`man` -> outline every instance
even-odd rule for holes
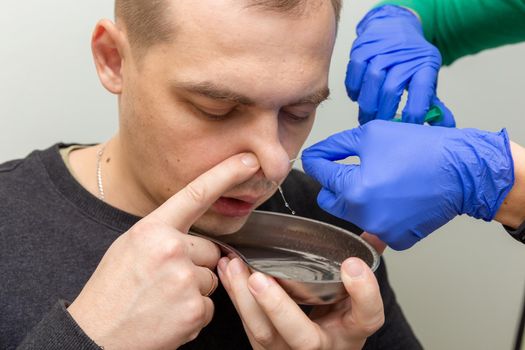
[[[313,124],[316,108],[328,95],[328,72],[340,6],[340,1],[261,1],[235,0],[207,1],[173,0],[158,1],[120,0],[116,2],[117,24],[105,19],[97,24],[91,43],[99,77],[105,88],[119,97],[119,131],[110,141],[97,146],[59,145],[3,165],[0,171],[1,263],[4,282],[0,291],[2,325],[0,339],[2,348],[41,349],[69,348],[74,349],[238,349],[420,349],[395,300],[383,264],[375,277],[362,261],[350,258],[342,266],[342,278],[351,298],[330,307],[302,311],[272,279],[259,273],[251,275],[239,259],[220,258],[218,247],[207,241],[186,234],[192,226],[218,236],[240,229],[254,208],[273,211],[287,210],[274,194],[281,183],[297,214],[333,223],[356,231],[355,227],[325,214],[314,204],[318,186],[297,171],[290,174],[290,159],[296,157]],[[221,288],[214,271],[217,264]]]
[[[487,221],[495,220],[503,224],[514,238],[525,243],[525,148],[509,140],[506,130],[496,133],[473,129],[456,129],[453,116],[436,96],[437,76],[442,63],[449,64],[460,57],[493,47],[525,41],[525,3],[521,0],[388,0],[369,12],[358,25],[358,36],[352,48],[346,82],[348,95],[360,105],[359,119],[361,127],[338,134],[302,153],[304,170],[322,183],[324,188],[319,197],[319,204],[330,213],[353,222],[368,232],[375,234],[391,247],[398,250],[407,249],[457,216],[464,214]],[[423,124],[428,110],[435,105],[442,109],[444,117],[435,123],[433,128],[413,124]],[[408,90],[408,100],[401,119],[408,124],[384,122],[393,118],[404,89]],[[356,155],[360,156],[360,165],[343,166],[332,161]]]

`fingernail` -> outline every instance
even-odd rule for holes
[[[228,264],[230,260],[226,257],[224,257],[220,259],[218,263],[218,272],[224,273],[226,270]]]
[[[241,160],[247,167],[254,168],[259,166],[259,164],[258,160],[254,154],[250,153],[246,153],[246,154],[242,156]]]
[[[364,269],[362,264],[359,260],[355,259],[349,259],[344,263],[343,267],[346,273],[353,279],[358,279],[362,277],[364,273]]]
[[[239,275],[244,272],[244,264],[239,260],[241,259],[235,258],[237,259],[232,260],[229,265],[229,269],[232,275],[234,276]]]
[[[258,272],[256,272],[250,277],[249,281],[249,285],[250,289],[255,293],[258,294],[262,292],[269,286],[270,282],[268,278],[263,274]]]

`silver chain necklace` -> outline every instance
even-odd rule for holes
[[[102,145],[101,149],[97,152],[97,161],[96,174],[97,178],[98,194],[98,199],[105,201],[105,197],[103,184],[102,177],[101,166],[103,154],[105,150],[106,146],[107,145]]]

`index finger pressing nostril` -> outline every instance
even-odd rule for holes
[[[159,220],[182,232],[186,233],[198,218],[224,193],[234,186],[246,181],[258,171],[259,167],[259,163],[254,154],[248,153],[233,156],[220,163],[214,167],[198,177],[145,218],[146,220],[150,219]]]
[[[257,168],[259,167],[259,163],[258,160],[254,154],[251,153],[247,153],[242,156],[241,160],[247,167],[252,168]]]

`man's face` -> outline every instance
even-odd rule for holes
[[[309,1],[304,15],[281,13],[257,7],[247,7],[243,0],[222,0],[204,1],[178,0],[173,2],[167,14],[176,27],[174,42],[151,47],[139,65],[134,59],[126,59],[122,68],[123,90],[120,99],[120,143],[133,176],[155,204],[159,205],[194,179],[217,164],[233,155],[244,152],[254,152],[261,165],[261,170],[247,182],[227,191],[194,225],[200,229],[217,234],[231,233],[242,227],[251,211],[270,197],[290,171],[289,160],[297,156],[312,127],[317,106],[326,97],[329,65],[335,37],[335,16],[330,1]]]

